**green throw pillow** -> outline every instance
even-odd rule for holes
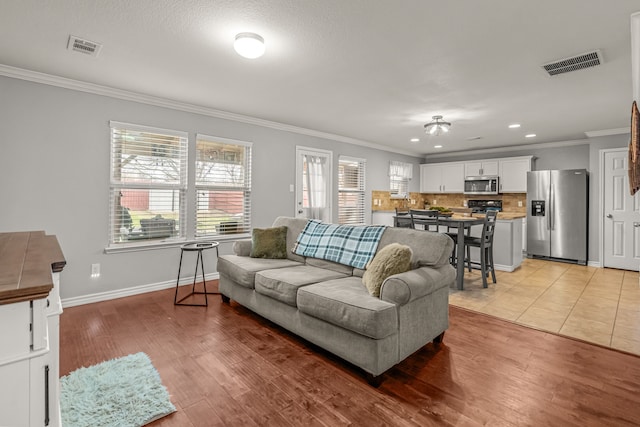
[[[287,228],[286,226],[276,227],[263,229],[255,228],[252,231],[252,241],[250,257],[257,258],[283,259],[287,258],[286,246]]]
[[[382,283],[390,276],[411,270],[411,265],[412,251],[410,247],[397,243],[391,243],[378,251],[374,257],[368,264],[362,278],[363,283],[372,296],[379,297]]]

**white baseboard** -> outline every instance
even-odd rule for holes
[[[494,267],[496,271],[500,271],[511,272],[515,271],[515,270],[518,266],[511,266],[496,264],[494,262]]]
[[[173,280],[144,285],[104,292],[62,299],[62,304],[63,308],[110,300],[124,297],[146,293],[175,287],[176,282]],[[219,272],[205,274],[205,281],[216,280],[219,278]],[[183,277],[180,282],[180,286],[189,285],[193,283],[193,277]]]
[[[601,262],[597,261],[588,261],[587,264],[587,266],[592,267],[600,268],[602,267]]]

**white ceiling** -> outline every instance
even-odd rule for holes
[[[397,0],[134,0],[55,0],[1,0],[0,5],[0,64],[30,70],[328,133],[419,155],[586,138],[585,132],[629,127],[632,96],[630,34],[630,15],[640,10],[639,0]],[[541,64],[600,48],[604,58],[603,65],[550,78],[541,68]],[[266,55],[252,61],[238,56],[231,47],[236,33],[249,31],[261,34],[266,41]],[[103,44],[99,57],[92,57],[65,49],[70,34]],[[422,126],[438,113],[453,124],[450,134],[426,138]],[[522,123],[521,129],[507,129],[512,122]],[[537,133],[536,139],[525,139],[525,133]],[[416,136],[421,142],[409,142]]]

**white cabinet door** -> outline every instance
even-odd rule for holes
[[[465,177],[472,176],[498,176],[499,172],[499,164],[498,160],[482,160],[484,161],[465,162],[464,165],[465,170],[464,175]]]
[[[421,164],[420,167],[420,193],[440,193],[442,184],[442,165],[438,164]]]
[[[499,163],[496,159],[495,161],[491,160],[493,161],[483,161],[482,164],[482,175],[485,176],[498,176],[499,174]]]
[[[499,164],[498,160],[483,160],[475,162],[464,162],[464,176],[498,176],[500,171]]]
[[[526,193],[527,189],[527,174],[531,169],[531,160],[530,156],[525,158],[517,158],[501,160],[500,163],[500,182],[501,192],[506,193]]]
[[[482,168],[482,162],[466,162],[465,165],[465,177],[474,176],[479,176],[483,174],[481,172]]]
[[[30,366],[29,359],[24,359],[20,361],[0,366],[0,426],[28,426],[30,413],[29,406],[29,388]]]
[[[464,163],[447,163],[442,165],[442,193],[463,193],[464,189]]]

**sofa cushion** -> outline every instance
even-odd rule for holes
[[[405,272],[411,269],[411,263],[412,251],[408,246],[397,243],[391,243],[376,253],[372,261],[368,264],[365,272],[362,278],[363,283],[371,295],[375,297],[379,297],[382,284],[387,278],[393,275]]]
[[[397,332],[398,326],[396,305],[371,296],[363,285],[360,277],[348,277],[340,279],[331,280],[305,286],[298,289],[297,300],[297,306],[301,312],[368,337],[376,339],[381,339]]]
[[[413,262],[415,266],[434,266],[436,267],[447,264],[453,248],[453,240],[443,233],[429,232],[405,228],[391,227],[387,227],[380,240],[378,247],[378,251],[393,242],[401,243],[410,247],[413,253]]]
[[[286,249],[287,227],[285,226],[279,226],[281,227],[264,228],[266,229],[254,228],[252,231],[252,242],[250,254],[250,257],[255,258],[282,259],[286,259],[287,257]]]
[[[285,217],[281,217],[276,218],[273,224],[273,227],[285,226],[288,228],[286,241],[287,249],[287,258],[295,261],[304,262],[304,257],[293,253],[293,249],[296,243],[298,235],[300,234],[309,220],[301,218]]]
[[[256,272],[271,269],[299,266],[301,263],[287,259],[273,259],[253,258],[234,255],[223,255],[219,257],[217,267],[218,272],[225,275],[240,285],[254,290],[254,281]]]
[[[308,265],[320,268],[326,269],[345,274],[346,275],[351,276],[354,269],[353,267],[335,262],[316,258],[307,257],[304,262]]]
[[[255,291],[295,307],[298,288],[305,285],[338,278],[346,277],[346,275],[335,271],[309,266],[298,266],[292,267],[267,270],[256,273],[255,280]]]

